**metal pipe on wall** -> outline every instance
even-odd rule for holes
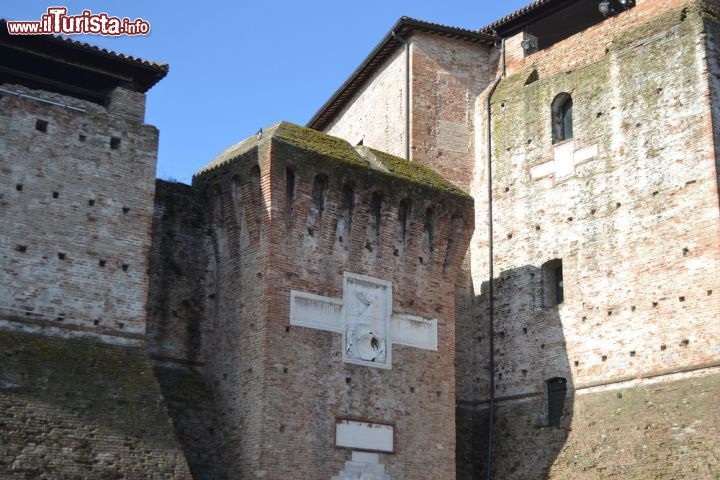
[[[488,94],[486,106],[487,112],[487,164],[486,168],[487,174],[488,216],[488,253],[489,267],[488,280],[489,358],[490,389],[488,435],[488,445],[486,475],[487,480],[492,480],[493,431],[494,427],[495,403],[495,372],[494,349],[494,289],[493,236],[493,206],[492,183],[492,130],[491,119],[492,98],[499,84],[506,74],[505,53],[505,39],[501,39],[501,73],[494,82]]]

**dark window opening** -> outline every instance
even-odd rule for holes
[[[573,138],[573,101],[571,97],[568,93],[561,93],[555,97],[552,103],[552,127],[553,143],[556,143]]]
[[[562,266],[561,264],[553,270],[553,281],[555,292],[555,296],[556,304],[562,304],[564,300],[564,294],[563,277]]]
[[[117,150],[120,148],[121,140],[119,137],[111,137],[110,142],[110,146],[112,150]]]
[[[37,119],[36,123],[36,127],[35,125],[36,130],[45,133],[47,132],[48,122],[49,121]]]
[[[564,303],[564,287],[562,261],[561,259],[556,259],[545,263],[542,267],[543,297],[543,303],[545,307],[553,307]]]
[[[566,393],[567,395],[567,382],[565,378],[556,377],[551,379],[546,382],[547,386],[548,404],[548,426],[560,426],[560,424],[564,408]]]

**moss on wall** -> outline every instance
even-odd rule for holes
[[[0,477],[12,479],[39,478],[96,479],[146,478],[159,479],[188,479],[189,472],[185,459],[178,445],[156,380],[146,354],[142,349],[115,347],[89,340],[54,338],[0,330],[0,350],[3,360],[0,370],[0,411],[4,412],[0,427]]]
[[[537,416],[539,398],[498,408],[496,478],[511,479],[545,478],[575,480],[623,479],[628,478],[644,480],[687,478],[691,479],[714,478],[720,470],[720,440],[717,434],[720,429],[720,414],[716,400],[720,390],[720,374],[579,395],[567,402],[563,421],[560,427],[539,427]],[[553,449],[559,438],[565,444],[557,455]]]
[[[470,201],[470,197],[431,169],[419,164],[373,149],[367,149],[380,162],[381,166],[372,163],[367,160],[345,140],[308,128],[285,122],[279,122],[255,137],[250,138],[228,149],[196,175],[203,176],[213,170],[231,164],[245,153],[263,143],[271,140],[275,144],[281,144],[307,154],[302,156],[303,161],[337,171],[348,168],[354,171],[363,170],[375,174],[374,181],[379,183],[411,184],[420,188],[434,190]]]

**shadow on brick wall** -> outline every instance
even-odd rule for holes
[[[493,479],[549,479],[549,471],[566,443],[573,414],[574,389],[560,316],[562,302],[556,290],[555,266],[550,263],[542,267],[528,265],[502,272],[496,279],[494,309],[496,406],[493,436]],[[458,396],[457,415],[457,445],[458,479],[485,479],[487,466],[490,385],[489,374],[488,283],[484,282],[480,295],[474,295],[472,326],[464,329],[466,338],[458,340],[458,348],[471,348],[473,368],[462,381],[472,384],[472,389],[464,389],[465,396],[472,394],[472,399]]]

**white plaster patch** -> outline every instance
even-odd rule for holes
[[[563,178],[571,175],[574,171],[574,141],[569,141],[553,146],[554,154],[555,174],[557,178]]]
[[[531,167],[530,174],[532,179],[537,179],[549,176],[554,174],[556,179],[561,179],[573,175],[575,171],[575,167],[594,158],[598,155],[598,145],[596,144],[575,151],[575,140],[570,140],[553,146],[553,159],[537,166]]]
[[[578,150],[574,153],[574,165],[576,166],[581,164],[589,160],[598,155],[598,145],[596,144],[591,145],[591,146]]]
[[[437,319],[430,320],[417,316],[406,314],[393,314],[391,321],[391,334],[393,343],[424,349],[436,351],[438,347],[437,338]]]
[[[544,177],[553,174],[555,171],[555,166],[553,161],[550,161],[531,168],[531,178],[536,179]]]
[[[290,324],[310,328],[339,333],[343,333],[342,356],[344,362],[379,368],[390,369],[392,364],[392,344],[396,343],[422,349],[436,351],[438,347],[437,320],[401,313],[392,313],[392,283],[376,278],[345,272],[343,300],[291,290]]]
[[[394,453],[394,426],[367,422],[354,421],[345,419],[338,419],[336,423],[335,437],[336,447],[346,448],[376,452],[390,453]]]
[[[290,322],[291,325],[302,326],[322,330],[342,333],[344,330],[344,324],[342,314],[342,301],[332,298],[296,291],[291,291]]]

